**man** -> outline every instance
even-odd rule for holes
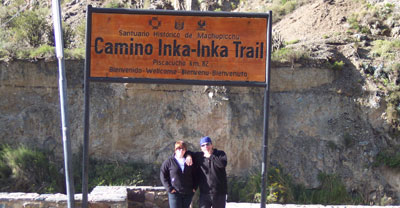
[[[226,171],[227,161],[227,157],[224,151],[218,150],[213,147],[210,137],[207,136],[200,139],[201,152],[197,152],[193,154],[194,165],[197,166],[196,180],[198,184],[200,189],[199,206],[201,208],[225,208],[227,191],[227,180]]]

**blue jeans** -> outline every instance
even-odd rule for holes
[[[174,192],[176,193],[168,193],[169,207],[172,208],[189,208],[190,204],[191,204],[192,198],[194,194],[182,194],[178,193]]]

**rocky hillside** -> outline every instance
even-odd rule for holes
[[[273,14],[274,61],[286,63],[303,62],[309,60],[317,60],[336,68],[344,68],[355,67],[363,77],[357,81],[367,83],[363,86],[369,90],[377,91],[377,100],[384,99],[388,104],[385,116],[395,129],[399,129],[400,97],[398,90],[400,81],[399,74],[400,63],[398,62],[400,55],[400,3],[395,0],[246,0],[239,1],[235,0],[137,0],[64,0],[62,4],[64,27],[65,46],[70,49],[65,52],[67,58],[84,58],[85,20],[85,15],[87,4],[96,7],[146,9],[165,9],[188,10],[246,12],[265,12],[271,10]],[[14,58],[31,59],[52,59],[54,53],[51,47],[54,43],[51,26],[52,22],[50,11],[51,1],[47,0],[15,1],[3,0],[0,9],[0,22],[3,29],[0,33],[0,60],[10,60]],[[44,23],[40,22],[42,17],[46,18]]]

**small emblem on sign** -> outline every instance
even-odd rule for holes
[[[196,29],[199,30],[205,31],[203,30],[205,30],[206,22],[203,20],[204,21],[200,20],[198,22],[198,26],[200,26]]]
[[[180,30],[184,29],[184,21],[180,20],[181,21],[175,21],[175,29]]]
[[[153,17],[151,18],[153,19],[149,20],[149,24],[152,28],[153,29],[158,29],[161,25],[161,21],[159,21],[157,17]]]

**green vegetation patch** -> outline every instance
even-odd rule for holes
[[[400,170],[400,146],[395,146],[397,147],[390,148],[386,150],[379,152],[376,157],[376,161],[374,165],[376,166],[383,165],[387,166],[387,167]]]
[[[339,70],[343,69],[343,68],[345,64],[343,61],[335,61],[335,62],[329,65],[329,69],[330,68],[334,70]]]
[[[292,49],[293,48],[280,48],[272,53],[271,57],[272,61],[280,62],[283,63],[288,62],[293,63],[301,59],[306,59],[309,57],[309,53],[305,51]]]
[[[0,146],[0,185],[0,192],[24,192],[47,193],[65,193],[65,180],[63,162],[51,160],[55,157],[53,153],[36,149],[31,149],[25,146],[12,147],[6,146]],[[158,172],[160,166],[149,164],[144,164],[128,162],[115,162],[91,159],[89,163],[89,180],[88,185],[89,191],[99,185],[159,185]],[[80,157],[75,156],[73,167],[74,173],[73,173],[75,189],[77,193],[81,192],[82,183],[81,176],[81,163],[82,161]]]
[[[86,54],[85,48],[75,48],[71,49],[65,49],[64,51],[64,55],[66,59],[84,59],[85,57],[85,52]]]
[[[94,188],[99,185],[108,186],[116,186],[155,185],[161,185],[159,178],[159,170],[160,166],[156,164],[149,164],[134,162],[130,162],[114,161],[94,159],[89,159],[88,176],[88,188],[89,192]],[[75,189],[77,192],[81,192],[82,184],[81,169],[75,168],[74,171],[74,183],[76,184]],[[81,167],[82,158],[81,160],[80,154],[74,158],[74,167]]]
[[[46,21],[46,15],[50,12],[46,9],[42,9],[40,10],[28,10],[21,13],[18,17],[13,20],[12,25],[12,29],[15,35],[17,41],[25,43],[31,47],[38,47],[44,43],[44,38],[46,33],[49,29],[49,26]]]
[[[32,58],[45,58],[54,57],[55,55],[55,47],[47,45],[43,45],[38,48],[32,50],[30,53],[29,57]]]
[[[394,40],[390,41],[386,40],[376,40],[371,43],[373,47],[372,47],[371,51],[372,55],[376,57],[380,57],[384,58],[388,60],[394,60],[395,56],[396,58],[396,53],[400,53],[400,40]]]
[[[323,204],[325,205],[330,204],[334,205],[347,204],[361,204],[361,197],[357,196],[354,197],[346,191],[346,188],[338,175],[332,174],[321,173],[318,175],[318,179],[321,183],[320,188],[313,190],[307,190],[300,186],[297,186],[296,194],[296,198],[301,202],[308,204]]]
[[[108,2],[107,2],[104,7],[107,8],[124,8],[127,6],[118,0],[112,0]]]
[[[274,0],[272,4],[269,8],[267,9],[272,11],[272,18],[274,22],[277,22],[283,18],[284,16],[289,14],[295,10],[299,5],[297,1],[295,0]]]
[[[387,113],[388,120],[398,125],[400,124],[400,121],[399,117],[400,113],[400,91],[398,90],[390,92],[390,93],[387,99],[388,104],[386,113]]]
[[[376,27],[376,24],[379,25],[380,30],[379,34],[387,36],[390,32],[389,26],[386,20],[390,19],[397,22],[400,18],[400,14],[394,12],[395,4],[374,5],[364,2],[364,8],[359,10],[361,12],[354,13],[348,18],[348,22],[350,26],[351,30],[365,34],[371,34],[371,28]],[[375,26],[372,25],[375,24]]]
[[[363,204],[362,197],[358,194],[351,194],[347,192],[345,186],[338,175],[332,174],[321,173],[318,175],[318,179],[321,184],[317,189],[308,189],[303,185],[294,183],[290,175],[282,173],[282,167],[274,167],[269,169],[267,178],[268,178],[266,191],[267,195],[266,197],[268,203],[278,203],[285,204],[289,203],[294,204],[322,204],[326,205],[328,204],[332,205],[347,204]],[[228,182],[229,186],[228,201],[247,202],[261,202],[261,173],[252,173],[246,177],[238,177],[230,178]]]
[[[118,186],[127,185],[131,186],[138,185],[147,185],[151,184],[155,185],[154,181],[152,180],[154,175],[159,176],[156,173],[155,169],[152,169],[151,165],[123,162],[116,162],[97,160],[91,160],[89,167],[89,186],[88,186],[90,190],[96,186],[102,185],[111,186]]]
[[[0,56],[0,60],[7,61],[14,59],[31,59],[55,57],[52,47],[55,47],[54,34],[54,29],[51,22],[48,22],[48,17],[50,14],[50,9],[46,6],[40,5],[40,3],[27,7],[26,2],[17,0],[19,1],[13,1],[6,5],[0,4]],[[69,49],[73,47],[83,47],[84,38],[80,41],[73,42],[77,33],[67,24],[63,24],[63,36],[64,48]],[[79,37],[82,38],[82,29],[84,32],[84,27],[80,26],[77,30]],[[71,53],[70,56],[75,55],[79,56],[71,58],[81,58],[80,53]]]
[[[42,193],[55,192],[63,192],[63,185],[62,176],[59,174],[55,163],[51,162],[46,154],[42,151],[27,148],[26,146],[19,146],[15,148],[12,148],[8,146],[2,146],[0,153],[0,181],[4,184],[0,187],[0,191],[18,191]]]

